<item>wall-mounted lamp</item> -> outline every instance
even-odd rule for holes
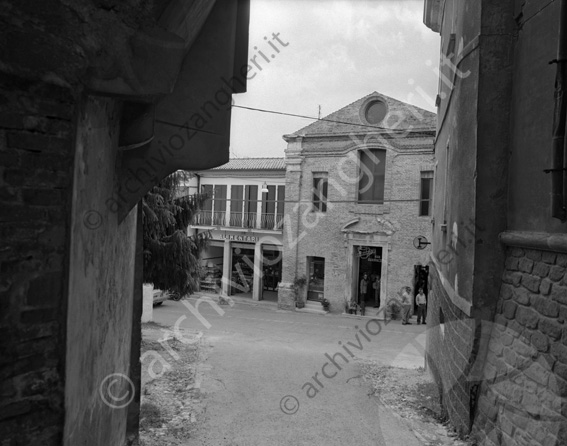
[[[141,147],[151,142],[154,136],[155,105],[151,103],[133,102],[127,101],[123,103],[118,146],[124,150],[128,150]]]
[[[262,185],[261,192],[264,193],[265,193],[269,192],[268,187],[266,182],[265,181]]]

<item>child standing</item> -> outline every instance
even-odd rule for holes
[[[417,311],[418,309],[417,318],[417,323],[419,326],[421,319],[423,322],[423,324],[426,324],[426,297],[423,292],[423,288],[419,288],[419,292],[416,297]]]

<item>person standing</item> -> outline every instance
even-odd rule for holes
[[[369,281],[368,283],[368,277],[367,273],[364,273],[360,283],[359,304],[361,308],[361,315],[365,316],[365,306],[367,297]]]
[[[412,304],[411,291],[411,287],[405,287],[401,295],[402,313],[402,325],[411,325],[411,322],[409,322],[410,315]]]
[[[379,308],[381,303],[380,296],[380,277],[376,276],[373,282],[374,297],[375,305],[374,303],[374,308]]]
[[[423,292],[423,288],[419,288],[419,291],[416,297],[417,311],[417,322],[418,326],[423,320],[423,324],[426,324],[426,297],[424,293]]]

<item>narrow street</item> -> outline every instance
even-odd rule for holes
[[[421,445],[405,424],[370,395],[370,385],[362,379],[359,360],[372,359],[386,365],[417,368],[423,365],[424,326],[401,326],[399,321],[378,324],[367,319],[278,311],[268,304],[253,305],[236,303],[233,307],[222,306],[223,315],[219,314],[205,301],[198,306],[199,317],[195,316],[196,298],[180,302],[169,301],[154,309],[154,322],[171,328],[177,323],[181,330],[201,331],[205,359],[199,366],[201,392],[204,396],[206,408],[203,419],[188,445],[228,445],[232,446],[271,445]]]

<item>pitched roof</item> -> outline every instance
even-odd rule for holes
[[[281,170],[286,171],[285,162],[284,158],[231,158],[228,163],[209,170],[215,171],[222,170]]]
[[[353,132],[358,133],[368,131],[393,130],[423,130],[434,131],[436,127],[436,114],[376,92],[374,92],[362,98],[289,135],[284,135],[290,137],[306,135],[327,134],[347,134]],[[374,98],[383,100],[388,105],[388,112],[382,122],[374,126],[362,120],[362,108]]]

